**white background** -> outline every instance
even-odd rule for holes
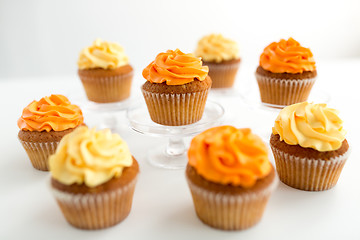
[[[215,32],[220,33],[235,40],[240,44],[243,61],[251,62],[255,68],[263,48],[271,42],[292,36],[302,44],[312,50],[316,60],[333,58],[360,57],[360,1],[356,0],[317,1],[311,0],[296,1],[278,0],[258,0],[250,1],[228,0],[219,1],[209,0],[184,0],[180,1],[154,0],[145,1],[135,0],[128,1],[110,0],[97,1],[93,0],[37,0],[25,1],[0,0],[0,78],[59,75],[67,75],[76,73],[78,55],[82,48],[92,44],[95,38],[118,42],[123,45],[133,66],[140,71],[161,51],[178,48],[186,52],[194,51],[197,41],[204,35]]]
[[[359,171],[360,167],[359,137],[360,133],[358,105],[360,101],[359,89],[360,49],[360,1],[194,1],[94,1],[48,1],[44,0],[22,1],[0,1],[0,122],[2,127],[0,141],[0,239],[209,239],[360,239],[359,221],[360,211]],[[82,86],[76,74],[78,54],[83,47],[90,45],[95,38],[100,37],[106,40],[118,42],[124,46],[136,71],[131,99],[142,99],[139,87],[144,81],[140,71],[161,51],[178,48],[186,52],[193,51],[199,38],[211,32],[219,32],[239,42],[241,49],[242,62],[235,86],[236,90],[246,89],[257,94],[254,72],[263,48],[271,42],[292,36],[303,45],[311,48],[317,61],[318,77],[311,97],[322,91],[331,96],[329,106],[339,109],[344,121],[352,151],[335,188],[322,192],[306,192],[293,189],[281,183],[271,198],[260,223],[249,230],[238,232],[226,232],[213,229],[201,223],[195,215],[190,193],[186,184],[183,170],[169,171],[152,167],[147,162],[147,151],[166,143],[166,139],[140,135],[127,127],[124,115],[119,116],[121,123],[121,135],[127,142],[132,153],[140,164],[141,172],[134,196],[133,208],[128,218],[117,226],[99,231],[84,231],[73,228],[65,221],[48,187],[49,174],[33,169],[17,138],[18,129],[16,123],[24,107],[31,101],[53,93],[62,93],[71,99],[83,94]],[[238,94],[216,98],[226,108],[225,123],[240,127],[250,127],[262,136],[270,133],[276,113],[262,110],[244,103]],[[84,120],[92,127],[94,119],[86,115]],[[251,98],[254,104],[259,101],[259,97]]]

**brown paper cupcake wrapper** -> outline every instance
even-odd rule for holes
[[[91,194],[77,194],[64,192],[51,187],[54,196],[63,214],[68,222],[75,227],[83,229],[100,229],[112,226],[124,220],[129,214],[131,209],[133,196],[137,178],[136,178],[127,185],[107,192]]]
[[[32,142],[24,141],[19,139],[21,143],[26,151],[29,158],[34,168],[40,170],[45,171],[49,171],[49,167],[48,160],[49,156],[55,153],[57,146],[59,142]]]
[[[302,79],[279,79],[263,76],[259,74],[255,74],[256,76],[262,102],[266,104],[285,106],[293,104],[300,102],[303,102],[307,100],[313,85],[315,82],[316,78]]]
[[[126,99],[130,96],[132,80],[133,76],[133,72],[122,75],[107,77],[85,76],[78,74],[81,80],[85,90],[88,99],[95,102],[104,103],[116,102],[121,101]]]
[[[142,90],[145,99],[150,116],[153,121],[159,124],[165,125],[174,126],[186,125],[194,123],[201,119],[205,108],[206,101],[208,94],[209,89],[199,92],[178,94],[156,93],[149,92],[143,89]]]
[[[215,193],[205,189],[200,188],[192,183],[188,178],[187,180],[192,196],[196,213],[200,220],[204,223],[212,227],[224,230],[241,230],[246,229],[254,225],[260,221],[271,193],[275,190],[278,184],[278,177],[275,175],[274,181],[266,188],[258,192],[249,193],[245,193],[237,195],[233,195],[220,193]]]
[[[311,191],[321,191],[329,189],[335,186],[338,180],[344,165],[349,155],[349,150],[342,155],[328,160],[302,158],[294,156],[279,150],[271,146],[274,156],[277,170],[280,180],[288,186],[302,190]]]
[[[232,87],[235,81],[237,72],[239,68],[241,62],[237,62],[229,64],[214,64],[207,62],[206,64],[209,68],[209,75],[212,81],[212,85],[211,88],[228,88]]]

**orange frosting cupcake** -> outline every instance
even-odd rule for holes
[[[188,152],[189,164],[196,169],[197,173],[207,180],[213,182],[225,185],[229,184],[235,186],[240,186],[246,188],[253,187],[257,180],[266,177],[272,169],[272,167],[268,159],[268,152],[266,147],[262,140],[257,136],[251,133],[251,130],[247,128],[243,129],[238,129],[231,126],[222,126],[213,128],[207,130],[193,138]]]
[[[24,108],[22,114],[17,123],[20,130],[18,134],[18,137],[28,156],[34,168],[44,171],[49,171],[48,158],[49,156],[54,153],[62,137],[71,132],[79,126],[83,124],[83,117],[82,112],[78,106],[71,104],[69,100],[63,95],[52,95],[43,98],[38,101],[34,101]]]
[[[204,81],[209,71],[207,66],[202,66],[201,58],[197,58],[191,53],[186,54],[182,52],[178,49],[174,50],[168,50],[167,52],[158,54],[153,62],[150,63],[143,71],[143,77],[152,83],[161,83],[166,82],[167,85],[181,85],[192,82],[195,78],[200,81]]]
[[[292,38],[290,38],[287,40],[282,39],[278,42],[274,42],[267,46],[264,50],[260,57],[260,66],[264,69],[273,73],[302,73],[305,71],[312,71],[316,70],[315,62],[312,53],[309,48],[302,47],[297,41]]]
[[[51,96],[42,98],[40,101],[34,101],[29,104],[23,111],[21,116],[18,121],[18,126],[21,130],[28,131],[37,131],[39,132],[43,131],[50,132],[51,130],[58,131],[63,131],[69,129],[75,128],[83,123],[83,117],[82,112],[78,106],[71,104],[69,100],[65,96],[61,95],[51,95]]]
[[[177,126],[191,124],[200,120],[203,114],[208,93],[212,82],[208,75],[208,66],[202,66],[201,58],[197,58],[192,53],[186,54],[177,49],[175,51],[171,50],[157,55],[154,61],[149,64],[143,71],[143,77],[147,80],[143,85],[141,89],[152,121],[162,125]]]
[[[268,153],[267,148],[263,141],[257,136],[251,133],[249,128],[239,129],[232,126],[220,126],[209,129],[194,137],[191,143],[188,153],[188,157],[189,161],[185,173],[193,200],[195,210],[199,219],[206,224],[212,227],[225,230],[240,230],[248,228],[259,222],[265,209],[268,200],[271,194],[276,188],[278,181],[275,171],[268,159]]]

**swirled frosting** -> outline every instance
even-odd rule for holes
[[[48,132],[52,130],[57,131],[61,131],[77,127],[78,126],[83,123],[83,117],[82,112],[78,106],[71,104],[69,100],[65,96],[61,95],[52,95],[43,98],[38,101],[33,101],[26,107],[24,109],[21,116],[18,121],[18,126],[21,130],[30,131],[46,131]]]
[[[219,62],[231,60],[239,58],[239,49],[238,44],[234,41],[230,39],[224,37],[220,34],[211,34],[203,37],[198,43],[197,48],[195,51],[195,55],[198,57],[202,57],[203,60],[209,62],[215,62],[219,63]]]
[[[182,85],[193,81],[196,79],[200,81],[204,81],[209,71],[207,66],[202,66],[201,58],[196,57],[190,53],[186,54],[182,52],[178,49],[174,50],[168,50],[167,52],[158,54],[153,62],[152,62],[144,69],[142,73],[143,77],[152,83],[161,83],[166,82],[167,85]]]
[[[309,48],[302,47],[297,41],[292,38],[290,38],[287,40],[282,39],[278,42],[274,42],[267,46],[264,50],[260,57],[260,66],[264,69],[274,73],[301,73],[304,71],[312,71],[316,70],[314,58],[312,53]]]
[[[107,42],[100,39],[96,39],[93,43],[93,45],[89,47],[84,48],[79,55],[78,64],[79,69],[91,69],[95,68],[110,69],[114,69],[128,64],[128,57],[125,53],[123,47],[116,43]]]
[[[340,148],[345,137],[346,132],[343,128],[343,121],[339,118],[337,109],[328,108],[326,104],[315,104],[306,102],[302,102],[288,106],[281,110],[272,129],[273,134],[279,134],[281,140],[290,145],[299,145],[305,148],[312,148],[320,152],[336,150]]]
[[[188,152],[189,164],[194,167],[198,174],[209,181],[226,185],[240,186],[246,188],[252,187],[258,179],[266,177],[271,172],[271,165],[268,159],[268,151],[263,141],[257,136],[251,133],[251,129],[238,129],[232,126],[222,126],[209,129],[194,137],[192,141]]]
[[[122,140],[120,136],[116,134],[112,134],[109,129],[98,131],[83,126],[76,129],[72,132],[64,136],[60,142],[54,155],[50,156],[49,161],[50,171],[54,179],[66,185],[77,184],[84,184],[89,187],[94,187],[104,183],[115,177],[120,177],[124,168],[132,165],[133,159],[126,143]]]

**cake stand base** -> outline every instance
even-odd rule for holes
[[[224,114],[224,110],[220,104],[211,101],[207,101],[202,119],[198,122],[192,124],[180,126],[169,126],[157,124],[152,121],[151,120],[145,103],[139,105],[128,109],[127,115],[131,128],[136,131],[145,135],[163,137],[168,137],[169,139],[167,146],[162,146],[149,150],[147,155],[149,163],[153,166],[168,169],[184,169],[187,163],[187,157],[185,144],[183,138],[187,136],[191,136],[201,132],[211,127],[219,125],[221,122]]]

